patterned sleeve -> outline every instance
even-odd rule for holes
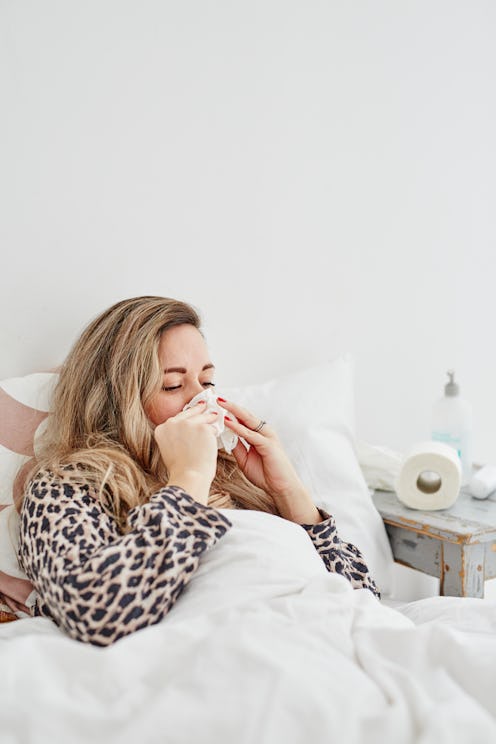
[[[199,503],[177,486],[166,486],[152,496],[149,501],[130,510],[128,514],[129,533],[122,535],[115,522],[92,495],[88,485],[78,486],[41,476],[31,483],[22,504],[19,561],[39,596],[36,614],[49,617],[74,639],[100,646],[109,645],[124,636],[161,620],[172,606],[198,567],[201,555],[221,538],[231,526],[231,522],[217,510]]]
[[[338,533],[334,518],[322,509],[318,508],[319,512],[324,521],[316,524],[302,524],[322,559],[328,571],[341,574],[347,578],[355,589],[365,588],[370,590],[379,600],[381,595],[372,577],[361,553],[355,545],[342,541]]]

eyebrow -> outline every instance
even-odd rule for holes
[[[186,368],[180,367],[173,367],[165,369],[164,370],[164,374],[175,372],[186,374],[187,372]],[[202,371],[215,368],[214,364],[213,363],[209,363],[205,365],[204,365],[202,369]]]

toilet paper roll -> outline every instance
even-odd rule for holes
[[[396,479],[395,490],[400,501],[410,508],[428,510],[446,509],[453,505],[459,494],[462,474],[461,461],[456,451],[450,446],[440,442],[432,441],[426,441],[413,446],[405,456]]]

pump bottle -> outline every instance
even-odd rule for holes
[[[460,396],[459,386],[454,379],[454,370],[448,370],[449,381],[444,387],[444,395],[434,404],[432,418],[431,436],[432,440],[443,442],[453,447],[458,453],[462,468],[462,485],[467,485],[471,477],[473,457],[472,448],[472,408],[469,402]]]

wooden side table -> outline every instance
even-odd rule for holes
[[[447,510],[427,511],[411,509],[400,502],[394,492],[377,490],[371,496],[385,524],[395,561],[430,575],[440,578],[440,594],[447,596],[476,597],[482,598],[484,594],[484,581],[496,577],[496,500],[476,500],[468,493],[462,490],[455,504]]]

